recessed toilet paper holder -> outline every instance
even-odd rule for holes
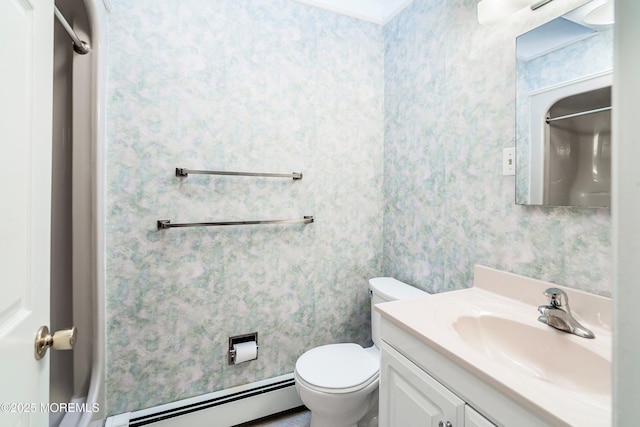
[[[258,344],[258,332],[251,333],[229,337],[228,363],[230,365],[235,364],[235,356],[236,352],[234,348],[234,344],[236,344],[255,341],[256,345],[256,359],[259,357],[257,352],[259,347]]]

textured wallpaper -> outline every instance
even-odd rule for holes
[[[605,295],[611,294],[610,209],[549,208],[514,205],[514,176],[501,176],[502,148],[514,147],[515,94],[515,31],[499,27],[485,28],[476,23],[476,0],[441,1],[417,0],[385,28],[385,209],[384,272],[427,290],[440,291],[467,287],[472,284],[472,265],[480,264]]]
[[[383,40],[381,27],[286,0],[183,1],[115,0],[109,17],[107,247],[107,401],[110,414],[143,408],[292,372],[297,357],[312,346],[343,341],[366,343],[370,340],[368,279],[382,272],[383,152]],[[296,218],[313,214],[316,223],[305,225],[220,227],[156,230],[156,219],[184,222]],[[259,331],[259,360],[236,366],[227,365],[228,336]],[[304,172],[303,180],[192,175],[182,179],[174,176],[175,168],[281,173]]]

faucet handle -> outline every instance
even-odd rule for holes
[[[548,288],[544,293],[545,296],[547,296],[550,306],[556,308],[564,306],[568,306],[568,297],[566,293],[562,290],[558,288]]]

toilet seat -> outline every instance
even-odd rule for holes
[[[378,379],[380,362],[359,345],[351,343],[325,345],[314,348],[303,354],[296,363],[295,371],[297,379],[305,386],[313,390],[328,393],[349,393],[362,389]]]

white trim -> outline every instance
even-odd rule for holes
[[[399,14],[413,2],[413,0],[407,0],[401,3],[397,2],[396,3],[390,2],[385,2],[387,8],[383,15],[382,24],[384,26]]]
[[[640,2],[636,0],[616,0],[615,10],[616,20],[614,35],[613,136],[612,180],[613,282],[614,319],[613,334],[613,427],[640,425],[640,406],[637,399],[640,394],[640,342],[638,338],[640,285],[640,220],[640,169],[637,162],[640,157],[640,140],[638,130],[638,100],[640,96],[640,52],[637,42],[640,38]]]
[[[413,2],[413,0],[294,0],[294,1],[348,16],[383,26]]]
[[[93,332],[94,336],[94,341],[91,376],[88,393],[86,400],[89,404],[96,403],[100,404],[100,413],[85,412],[77,426],[84,427],[93,424],[103,416],[106,405],[104,387],[104,376],[106,359],[105,332],[106,325],[105,306],[105,258],[106,254],[105,231],[105,148],[106,116],[105,112],[106,82],[107,25],[106,18],[108,11],[101,7],[99,0],[84,0],[91,29],[90,41],[92,49],[91,53],[91,107],[90,115],[87,119],[91,122],[93,170],[91,178],[93,182],[92,194],[93,224],[93,248],[95,259],[94,281],[95,285],[93,305],[95,315]],[[105,8],[108,0],[102,0]]]
[[[569,81],[546,87],[534,90],[529,93],[530,97],[546,92],[566,87],[571,86],[605,76],[612,78],[613,70],[606,70],[601,72],[600,72]],[[607,84],[611,86],[611,83]]]

